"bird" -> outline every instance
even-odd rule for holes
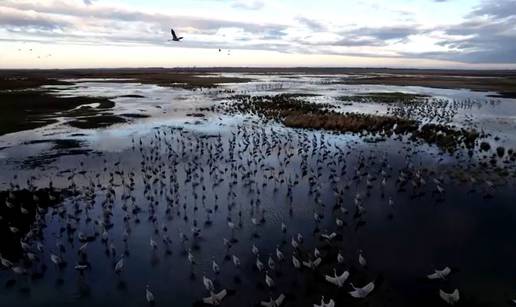
[[[283,294],[281,294],[277,297],[279,298],[274,299],[271,297],[269,301],[261,301],[260,304],[261,306],[266,307],[280,307],[285,299],[285,295]]]
[[[205,304],[214,305],[220,305],[221,301],[224,299],[227,294],[227,292],[224,288],[224,290],[222,290],[218,293],[216,293],[212,291],[210,291],[210,296],[202,299]]]
[[[320,305],[314,304],[312,305],[315,307],[334,307],[335,305],[335,303],[333,299],[330,299],[328,303],[325,303],[325,299],[324,296],[322,296]]]
[[[310,269],[314,270],[321,264],[322,260],[320,257],[312,261],[313,260],[304,261],[302,262],[304,266]]]
[[[344,284],[349,277],[349,275],[350,275],[348,271],[344,271],[341,275],[337,275],[336,269],[333,269],[334,275],[334,276],[325,275],[325,280],[335,285],[340,288],[341,288],[345,285]]]
[[[174,29],[171,29],[171,33],[173,38],[172,41],[179,42],[184,38],[182,37],[177,37],[176,33],[175,33]]]
[[[460,297],[459,291],[460,290],[456,289],[451,293],[447,293],[442,290],[439,290],[439,294],[442,299],[447,303],[451,305],[454,305],[459,301]]]
[[[359,264],[363,267],[367,266],[367,262],[365,258],[362,253],[362,251],[360,251],[359,256]]]
[[[301,268],[301,264],[300,260],[295,257],[295,255],[292,255],[292,261],[293,265],[296,269],[300,269]]]
[[[124,259],[123,257],[115,264],[115,268],[114,270],[116,274],[120,274],[122,272],[124,265]]]
[[[153,305],[155,301],[154,295],[153,294],[150,290],[150,286],[148,285],[146,285],[146,299],[149,304]]]
[[[371,282],[361,288],[358,288],[351,284],[354,290],[349,292],[350,295],[355,298],[364,298],[366,297],[373,291],[375,287],[374,282]]]
[[[435,270],[435,272],[431,274],[427,275],[427,278],[432,280],[437,279],[446,279],[447,276],[451,273],[451,269],[448,267],[443,268],[445,269],[439,270]]]
[[[208,278],[205,276],[203,276],[203,283],[207,291],[212,291],[214,290],[214,286],[212,280]]]
[[[266,272],[265,277],[265,281],[268,287],[270,288],[274,287],[275,284],[273,279],[268,275],[268,272]]]

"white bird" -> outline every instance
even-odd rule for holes
[[[292,261],[295,268],[297,269],[301,268],[301,264],[300,260],[299,260],[294,256],[296,255],[292,255]]]
[[[51,260],[55,265],[60,266],[60,265],[64,263],[63,262],[62,258],[54,254],[51,254],[50,257]]]
[[[254,245],[256,244],[253,244],[252,248],[252,252],[256,257],[259,253],[259,249]]]
[[[158,245],[156,241],[155,242],[151,236],[150,240],[150,244],[151,248],[155,249],[153,250],[157,249]]]
[[[271,297],[269,301],[261,301],[261,306],[266,307],[280,307],[283,302],[285,298],[285,296],[284,294],[280,294],[278,298],[274,300],[272,297]]]
[[[270,256],[269,255],[268,261],[268,265],[271,270],[274,270],[275,268],[275,263],[272,257]]]
[[[292,237],[291,242],[291,246],[295,249],[297,249],[299,246],[298,242]]]
[[[260,270],[260,272],[264,269],[264,265],[259,258],[259,256],[257,256],[256,265],[256,266],[259,272]]]
[[[322,260],[321,258],[316,258],[316,259],[312,261],[313,260],[303,261],[303,265],[310,269],[314,270],[321,264]]]
[[[340,265],[341,264],[344,262],[344,258],[340,252],[337,254],[337,261]]]
[[[205,304],[214,305],[220,305],[221,302],[227,294],[227,291],[224,289],[218,293],[210,292],[210,296],[202,299]]]
[[[212,291],[214,290],[214,286],[212,280],[203,275],[203,283],[207,291]]]
[[[314,250],[314,256],[317,258],[321,257],[320,256],[320,252],[316,247]]]
[[[337,275],[336,269],[334,269],[333,272],[334,272],[334,276],[325,275],[325,280],[335,285],[340,288],[344,286],[344,284],[349,277],[349,275],[350,275],[348,271],[344,271],[341,275]]]
[[[236,267],[240,267],[240,260],[236,255],[232,255],[232,260],[235,266]]]
[[[153,304],[155,300],[153,293],[150,291],[150,287],[148,284],[146,287],[146,299],[149,304]]]
[[[367,266],[367,262],[365,258],[362,253],[362,251],[360,251],[359,257],[358,261],[359,259],[359,264],[363,267]]]
[[[278,260],[279,261],[281,262],[284,258],[284,254],[280,251],[278,247],[276,249],[276,256]]]
[[[297,241],[300,243],[302,243],[304,239],[302,234],[300,233],[298,233],[297,236]]]
[[[265,281],[268,287],[270,288],[274,287],[274,283],[275,284],[273,279],[268,275],[268,272],[266,272],[265,277]]]
[[[447,276],[451,273],[451,269],[448,267],[443,268],[445,269],[439,270],[435,270],[435,272],[431,274],[427,275],[427,278],[432,280],[437,279],[446,279]]]
[[[459,291],[460,290],[456,289],[451,293],[447,293],[442,290],[439,291],[439,294],[442,299],[447,303],[451,305],[453,305],[457,303],[459,301],[460,297]]]
[[[171,28],[171,33],[173,38],[172,41],[179,42],[184,38],[182,37],[177,37],[177,36],[174,30],[172,29]]]
[[[345,224],[344,223],[341,219],[337,218],[336,219],[336,223],[337,227],[341,227]]]
[[[26,269],[20,266],[16,266],[11,268],[14,273],[19,275],[26,274]]]
[[[195,264],[195,260],[193,255],[189,249],[188,254],[188,260],[192,265]]]
[[[13,266],[13,263],[7,259],[2,257],[0,253],[0,263],[5,267],[9,268]]]
[[[215,274],[219,274],[220,273],[220,269],[219,265],[214,261],[216,260],[212,260],[212,269]]]
[[[122,272],[124,265],[124,259],[123,257],[115,264],[115,268],[114,270],[116,274],[120,274]]]
[[[329,299],[331,300],[327,303],[324,302],[324,296],[322,296],[320,305],[315,304],[312,306],[317,307],[334,307],[335,305],[335,301],[334,303],[333,299]]]
[[[367,296],[374,290],[375,286],[373,282],[368,283],[368,284],[361,288],[358,288],[351,284],[354,290],[349,292],[350,295],[355,298],[364,298]]]
[[[30,245],[26,243],[21,240],[20,239],[20,243],[22,250],[26,252],[30,250],[31,249]]]

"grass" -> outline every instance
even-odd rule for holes
[[[421,125],[418,121],[393,116],[350,113],[340,113],[335,111],[335,107],[331,105],[311,103],[284,95],[274,96],[238,96],[232,97],[237,103],[226,107],[229,112],[249,113],[261,116],[267,119],[279,121],[287,127],[309,129],[321,129],[349,133],[364,133],[383,136],[389,136],[393,134],[404,135],[410,135],[413,140],[422,140],[428,143],[436,145],[448,151],[453,151],[460,147],[474,148],[479,135],[475,130],[455,129],[444,125],[430,124]]]

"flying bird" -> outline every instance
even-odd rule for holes
[[[224,289],[218,293],[210,292],[210,296],[205,298],[203,298],[203,303],[211,305],[220,305],[221,303],[221,302],[227,294],[227,291]]]
[[[280,294],[278,298],[274,300],[275,299],[270,298],[270,301],[262,301],[260,302],[261,306],[266,307],[277,307],[281,306],[285,298],[285,296],[284,294]]]
[[[442,290],[439,291],[439,294],[442,299],[447,303],[451,305],[454,305],[459,301],[460,297],[459,291],[460,290],[456,289],[451,293],[447,293]]]
[[[173,38],[172,41],[180,42],[183,38],[184,37],[177,37],[177,36],[174,30],[172,29],[171,28],[171,33]]]
[[[446,279],[447,276],[451,273],[451,269],[448,267],[443,268],[445,269],[439,270],[435,270],[435,272],[431,274],[427,275],[427,278],[432,280],[437,279]]]
[[[361,288],[358,288],[351,284],[354,290],[349,292],[350,295],[355,298],[364,298],[370,294],[374,289],[375,286],[373,282],[368,283],[368,284]]]

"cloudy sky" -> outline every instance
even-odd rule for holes
[[[395,0],[383,1],[361,0],[93,0],[0,0],[0,68],[130,67],[151,66],[175,67],[180,66],[346,66],[391,67],[477,68],[516,68],[516,0]],[[170,26],[186,38],[181,43],[170,42]]]

